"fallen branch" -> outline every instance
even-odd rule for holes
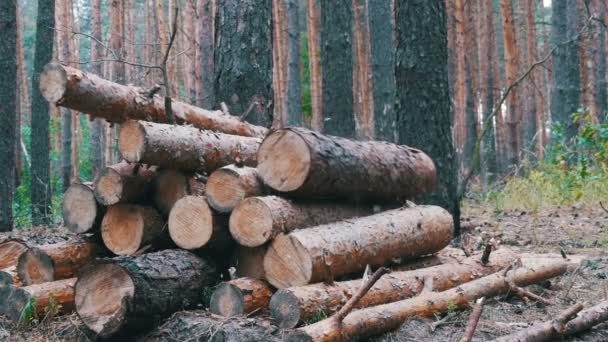
[[[513,292],[514,293],[525,301],[527,302],[529,298],[530,299],[537,301],[547,305],[553,305],[553,302],[550,301],[525,289],[516,285],[516,284],[510,281],[509,283]]]
[[[472,311],[463,336],[459,342],[467,342],[471,341],[477,326],[479,320],[483,310],[484,297],[480,297],[477,301]]]
[[[344,318],[352,311],[355,306],[359,301],[379,279],[385,274],[390,272],[389,268],[382,267],[377,270],[374,273],[354,296],[350,298],[342,308],[335,314],[331,317],[337,321],[337,323],[341,323]]]
[[[605,300],[594,306],[579,313],[577,317],[569,322],[568,323],[565,328],[564,335],[572,335],[588,330],[594,326],[604,322],[608,320],[608,300]]]

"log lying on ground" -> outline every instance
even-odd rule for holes
[[[113,165],[107,167],[102,170],[99,177],[95,180],[94,185],[95,197],[103,205],[111,205],[119,203],[140,203],[145,201],[152,193],[152,181],[156,175],[156,167],[150,168],[134,163],[123,162]]]
[[[446,247],[435,254],[418,258],[413,260],[409,260],[389,266],[392,271],[408,271],[431,267],[444,264],[455,263],[460,263],[466,259],[467,257],[464,252],[460,249],[450,247]]]
[[[580,333],[586,331],[590,329],[594,326],[604,322],[608,321],[608,300],[605,300],[592,307],[587,309],[580,312],[577,317],[568,322],[565,327],[564,335],[568,336]]]
[[[17,268],[14,264],[13,266],[0,270],[0,286],[7,285],[11,285],[17,287],[23,286],[22,285],[22,283],[17,272]]]
[[[221,283],[212,294],[210,302],[210,310],[213,314],[228,317],[247,315],[268,307],[273,290],[266,281],[252,278],[240,278]]]
[[[79,269],[100,255],[102,249],[94,242],[83,240],[79,240],[28,248],[19,258],[17,265],[17,271],[20,279],[24,285],[29,285],[36,284],[74,277]]]
[[[233,264],[235,268],[237,277],[248,277],[256,279],[265,279],[265,274],[263,264],[264,259],[267,249],[267,245],[252,248],[238,245],[235,250],[234,255],[234,260]]]
[[[83,269],[75,286],[75,305],[77,313],[87,327],[102,337],[107,337],[126,327],[138,328],[152,324],[178,310],[195,306],[201,302],[204,287],[215,284],[218,280],[215,266],[203,259],[185,250],[165,250],[158,252],[145,254],[135,257],[119,257],[104,260]]]
[[[475,255],[464,260],[460,263],[451,263],[410,271],[393,272],[382,277],[377,282],[357,304],[355,308],[361,308],[398,301],[418,295],[430,285],[434,291],[443,291],[461,284],[493,273],[509,265],[516,257],[515,253],[502,249],[492,253],[490,263],[484,266],[479,260],[481,256]],[[278,290],[271,300],[270,309],[272,316],[281,328],[292,328],[304,322],[321,313],[327,316],[336,312],[360,289],[363,281],[355,280],[325,284],[321,283]]]
[[[231,215],[229,224],[231,234],[239,244],[250,247],[260,246],[282,233],[288,233],[296,229],[306,228],[350,218],[373,214],[373,206],[357,206],[327,202],[297,202],[275,196],[265,196],[263,197],[252,197],[244,199],[234,210]]]
[[[165,222],[161,216],[154,208],[130,204],[118,204],[109,207],[102,221],[101,234],[104,244],[111,252],[117,255],[132,255],[144,247],[150,245],[166,245],[169,240],[165,228]]]
[[[40,88],[43,96],[49,102],[113,122],[121,123],[130,119],[151,121],[164,123],[168,121],[165,111],[164,98],[148,90],[137,87],[121,85],[104,79],[96,75],[55,63],[49,63],[45,67],[40,77]],[[266,128],[249,124],[235,116],[224,114],[220,111],[211,111],[192,106],[182,102],[172,100],[171,107],[177,123],[184,124],[189,124],[197,128],[237,135],[263,137],[267,132]]]
[[[274,287],[281,288],[304,285],[363,270],[367,265],[378,266],[386,264],[394,258],[401,258],[405,260],[437,252],[449,244],[453,235],[453,223],[452,216],[442,208],[435,206],[416,206],[409,208],[400,208],[365,217],[337,222],[306,229],[296,230],[286,235],[280,235],[273,240],[264,259],[264,267],[266,278]]]
[[[209,177],[207,184],[206,195],[210,206],[219,212],[228,213],[232,211],[244,198],[263,195],[265,192],[264,186],[259,176],[256,168],[248,167],[244,166],[240,167],[233,164],[221,168],[213,172]]]
[[[19,257],[28,247],[24,241],[16,239],[8,239],[0,243],[0,269],[2,269],[16,265],[17,261]]]
[[[188,195],[198,196],[202,196],[205,194],[206,186],[202,177],[189,173],[187,173],[172,169],[166,169],[161,171],[160,171],[155,181],[155,185],[154,202],[157,209],[164,215],[168,215],[176,202],[180,199]]]
[[[351,199],[370,200],[381,202],[391,202],[416,196],[432,191],[435,185],[437,176],[434,162],[422,151],[406,146],[402,146],[380,141],[355,141],[339,137],[327,136],[301,128],[286,128],[274,132],[264,139],[258,153],[258,171],[264,182],[273,189],[296,196],[311,197],[342,197]]]
[[[80,184],[76,183],[69,186],[64,195],[62,206],[62,210],[64,225],[71,231],[75,233],[84,233],[92,231],[98,228],[105,212],[105,206],[101,205],[96,199],[92,185],[89,183],[84,183]]]
[[[119,139],[119,149],[123,158],[128,161],[156,165],[165,168],[175,168],[185,171],[210,173],[224,166],[232,164],[240,158],[245,165],[255,167],[257,150],[261,142],[261,138],[246,137],[205,131],[189,126],[178,126],[140,121],[127,121],[121,125]]]
[[[442,292],[426,292],[412,298],[396,302],[353,311],[345,317],[341,324],[335,324],[334,320],[330,318],[299,329],[288,336],[287,341],[338,341],[351,340],[379,334],[397,329],[405,320],[415,317],[429,317],[456,307],[466,307],[480,297],[491,297],[506,293],[512,288],[508,282],[512,281],[519,286],[525,286],[558,276],[566,272],[567,267],[565,263],[560,261],[555,261],[532,269],[523,267],[511,272],[504,276],[503,271],[472,281]]]
[[[74,286],[76,282],[76,278],[70,278],[61,280],[26,286],[20,288],[14,287],[10,287],[0,308],[0,314],[4,314],[12,320],[18,322],[38,317],[53,316],[64,313],[68,313],[72,311],[74,307]]]
[[[170,212],[168,222],[170,236],[174,243],[181,248],[191,250],[197,249],[205,247],[218,249],[216,248],[229,245],[232,240],[229,233],[228,224],[228,218],[226,215],[215,213],[209,206],[205,197],[191,196],[186,196],[177,201]]]

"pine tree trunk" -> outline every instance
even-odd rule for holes
[[[199,53],[199,61],[201,68],[200,73],[200,79],[197,79],[197,83],[200,83],[200,92],[196,102],[199,107],[206,108],[212,108],[216,105],[215,84],[214,86],[215,72],[215,64],[214,60],[215,46],[215,0],[198,0],[197,6],[199,18],[198,33],[198,39],[200,40]]]
[[[595,26],[600,26],[597,31],[597,36],[595,42],[594,64],[598,67],[595,70],[596,74],[595,76],[596,84],[594,84],[597,102],[597,111],[599,122],[604,123],[606,120],[608,109],[608,90],[606,61],[606,41],[607,37],[606,30],[600,25]],[[606,2],[599,0],[593,0],[594,13],[598,18],[606,23]]]
[[[196,83],[200,81],[196,77],[196,65],[195,61],[196,57],[196,50],[198,49],[197,42],[200,37],[195,36],[197,31],[196,27],[198,23],[196,9],[196,1],[186,1],[183,19],[180,23],[182,27],[180,34],[183,38],[183,48],[186,52],[185,54],[186,60],[184,64],[184,75],[185,95],[186,93],[185,101],[192,104],[195,104],[197,99],[197,94]]]
[[[17,3],[16,13],[17,34],[16,59],[17,65],[18,89],[19,95],[20,93],[21,112],[25,122],[29,122],[31,119],[31,109],[30,86],[27,77],[25,61],[24,46],[23,34],[25,29],[23,24],[22,11],[19,3]]]
[[[454,8],[456,44],[455,48],[456,54],[456,60],[454,88],[454,143],[456,155],[458,159],[458,166],[459,172],[464,173],[463,170],[465,164],[464,157],[465,140],[467,135],[466,114],[466,105],[467,95],[465,61],[465,0],[455,0]]]
[[[529,77],[528,98],[530,102],[529,107],[532,113],[526,113],[524,120],[527,124],[524,133],[524,140],[527,149],[536,152],[536,158],[542,161],[544,150],[544,115],[543,110],[544,106],[543,102],[544,100],[541,91],[543,86],[541,70],[538,69],[533,71]],[[534,0],[526,0],[525,4],[527,36],[526,42],[527,58],[527,68],[531,67],[539,58],[538,51],[538,36],[536,26],[536,8]],[[535,123],[532,126],[531,122]]]
[[[92,179],[96,179],[103,167],[105,167],[105,158],[104,154],[105,150],[104,141],[106,126],[104,121],[99,118],[95,118],[91,126],[91,159]],[[102,42],[101,21],[101,0],[92,0],[91,5],[91,33],[94,38],[90,40],[91,47],[90,58],[92,61],[96,61],[102,58],[103,54],[103,46],[98,42]],[[90,64],[90,70],[92,74],[103,75],[101,62],[95,62]]]
[[[320,0],[307,0],[306,12],[307,24],[307,38],[309,61],[310,81],[311,103],[312,116],[311,123],[311,128],[322,133],[324,124],[323,111],[322,69],[321,60],[321,41],[320,35],[321,27]]]
[[[479,86],[478,79],[475,77],[466,76],[466,92],[465,127],[466,133],[463,148],[463,165],[462,170],[468,173],[472,167],[474,147],[478,134],[478,113],[479,99],[478,92]],[[478,38],[474,23],[475,18],[479,16],[477,9],[470,0],[465,7],[465,51],[470,51],[474,53],[465,53],[465,75],[477,75],[476,69],[479,64],[476,51]]]
[[[372,140],[374,137],[374,98],[372,78],[371,49],[368,0],[352,0],[353,22],[353,48],[352,52],[353,58],[353,110],[355,119],[356,137],[365,140]]]

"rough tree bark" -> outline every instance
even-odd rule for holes
[[[209,205],[214,209],[222,213],[230,213],[244,198],[255,196],[262,196],[267,192],[265,187],[259,176],[256,168],[244,166],[238,166],[233,164],[221,168],[213,172],[209,177],[206,186],[206,194]]]
[[[104,154],[105,148],[105,137],[106,123],[100,118],[95,118],[91,126],[91,157],[92,179],[96,179],[105,165],[105,158]],[[101,19],[101,0],[91,0],[91,34],[95,39],[90,39],[90,60],[95,61],[101,59],[103,55],[103,46],[98,42],[102,42]],[[102,75],[102,62],[92,62],[89,67],[91,73],[98,75]]]
[[[65,192],[71,184],[72,174],[72,112],[67,108],[60,108],[61,114],[61,168],[62,190]],[[70,11],[69,0],[56,0],[57,34],[58,47],[57,47],[59,60],[64,64],[68,65],[73,59],[69,45],[71,27],[69,11]]]
[[[196,36],[198,22],[196,10],[196,1],[191,1],[187,0],[185,4],[184,19],[180,21],[182,31],[178,32],[182,35],[183,39],[186,60],[184,64],[184,85],[186,97],[186,101],[189,103],[195,104],[198,96],[196,84],[201,82],[196,78],[196,65],[195,60],[197,56],[198,45],[197,41],[200,38]]]
[[[101,235],[105,246],[113,253],[117,255],[134,255],[143,248],[164,246],[168,245],[169,239],[165,227],[165,222],[161,216],[154,208],[130,204],[118,204],[109,207],[105,215],[101,224]]]
[[[368,1],[364,0],[352,0],[353,22],[353,48],[352,52],[353,66],[353,109],[355,120],[356,136],[361,139],[368,140],[372,140],[374,136],[374,105],[371,57],[371,48]]]
[[[320,0],[307,0],[306,12],[307,24],[307,39],[309,60],[310,82],[312,120],[311,121],[311,128],[322,133],[324,124],[323,113],[322,69],[321,58],[321,46],[320,33],[321,27]]]
[[[221,283],[212,294],[210,300],[210,311],[214,314],[225,317],[232,317],[252,314],[257,311],[267,308],[271,297],[274,291],[267,282],[258,279],[250,278],[238,278],[233,280]]]
[[[105,213],[106,207],[97,202],[91,183],[76,183],[71,185],[65,193],[62,205],[62,212],[64,225],[71,231],[78,234],[82,233],[91,232],[98,228]]]
[[[152,192],[152,182],[157,174],[155,166],[149,168],[144,165],[129,163],[123,162],[104,168],[94,183],[95,198],[103,205],[111,205],[119,203],[141,203],[146,201],[150,196]]]
[[[199,56],[201,68],[200,75],[201,79],[196,81],[200,83],[200,92],[196,102],[199,107],[206,108],[212,108],[215,104],[214,73],[215,23],[215,17],[214,4],[215,0],[198,0],[197,5],[199,20],[198,24],[199,34]]]
[[[454,138],[455,152],[458,159],[459,170],[462,172],[465,164],[464,157],[464,147],[467,136],[466,115],[466,105],[467,95],[466,79],[467,77],[465,67],[465,22],[467,19],[465,16],[465,0],[455,0],[454,9],[454,20],[456,41],[455,52],[456,57],[454,83]]]

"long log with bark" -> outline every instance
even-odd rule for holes
[[[101,204],[106,206],[121,203],[141,203],[146,201],[150,196],[152,192],[152,182],[156,176],[156,167],[149,168],[139,164],[124,162],[113,165],[107,167],[101,171],[99,177],[95,180],[94,185],[95,197]]]
[[[258,171],[264,182],[274,190],[288,193],[293,196],[310,197],[339,197],[371,201],[390,202],[411,198],[432,191],[435,186],[437,175],[434,163],[424,152],[413,148],[380,141],[356,141],[338,137],[324,135],[301,128],[286,128],[274,132],[265,138],[258,152]]]
[[[480,255],[475,255],[464,260],[460,263],[451,263],[410,271],[393,272],[382,277],[378,281],[357,304],[355,308],[361,308],[398,301],[418,295],[430,287],[435,291],[443,291],[467,282],[493,273],[509,265],[516,257],[515,253],[505,249],[492,252],[490,264],[484,265],[480,262]],[[277,291],[270,301],[270,311],[277,324],[283,328],[291,328],[309,320],[316,315],[323,314],[328,316],[336,312],[361,288],[362,280],[358,279],[330,284],[321,283],[283,289]]]
[[[42,318],[48,316],[52,317],[58,314],[68,313],[72,311],[74,307],[74,286],[76,282],[76,278],[69,278],[55,281],[21,287],[10,286],[3,294],[4,298],[0,304],[0,313],[5,315],[15,322],[21,322],[36,318]]]
[[[397,329],[404,321],[413,317],[429,317],[455,307],[459,308],[466,307],[480,297],[490,297],[507,293],[511,288],[511,281],[518,286],[525,286],[558,276],[566,272],[567,266],[564,262],[557,261],[531,268],[522,267],[510,272],[505,276],[503,271],[465,283],[455,288],[440,292],[425,292],[413,298],[354,311],[346,316],[339,325],[334,320],[330,318],[299,329],[288,336],[287,341],[313,341],[317,342],[330,341],[344,341],[376,335]]]
[[[185,171],[210,173],[224,166],[232,164],[239,160],[248,166],[256,166],[256,153],[261,142],[261,138],[246,137],[206,131],[189,126],[178,126],[140,121],[127,121],[121,125],[119,139],[119,149],[123,158],[130,162],[157,165],[164,168],[175,168]]]
[[[238,278],[233,280],[221,283],[211,295],[210,304],[210,311],[214,314],[225,317],[248,315],[265,308],[267,308],[274,291],[266,281],[252,278]]]
[[[29,285],[36,284],[74,277],[79,269],[99,256],[104,251],[96,243],[84,240],[77,240],[28,248],[18,259],[17,270],[20,279],[24,285]]]
[[[256,168],[242,166],[238,166],[233,164],[221,168],[215,171],[209,176],[207,184],[206,195],[210,206],[219,212],[226,213],[230,212],[245,198],[255,196],[260,196],[265,194],[265,188],[259,176]]]
[[[24,241],[17,239],[8,239],[0,243],[0,269],[2,269],[16,265],[18,259],[23,252],[27,250],[28,246]]]
[[[264,259],[264,267],[266,278],[274,287],[281,288],[304,285],[363,270],[368,264],[372,266],[381,266],[395,258],[410,259],[434,253],[448,245],[453,235],[453,217],[445,210],[436,206],[416,206],[409,208],[400,208],[369,216],[322,225],[306,229],[296,230],[286,235],[280,235],[273,240]]]
[[[223,214],[219,214],[213,211],[209,206],[205,197],[193,196],[185,196],[176,202],[169,215],[168,223],[170,236],[174,243],[181,248],[192,250],[207,247],[216,249],[229,245],[232,240],[229,233],[228,224],[228,217]]]
[[[102,337],[108,337],[125,328],[141,328],[154,323],[178,310],[192,307],[202,302],[203,287],[214,285],[218,279],[215,267],[210,262],[184,250],[165,250],[158,252],[145,254],[135,257],[118,257],[111,259],[102,259],[97,263],[83,269],[75,286],[75,307],[77,313],[87,327]]]
[[[164,98],[154,93],[154,88],[149,90],[130,85],[126,86],[106,80],[96,75],[52,62],[46,65],[40,77],[40,88],[45,99],[51,103],[85,113],[98,118],[103,118],[110,122],[122,123],[130,119],[150,121],[164,123],[169,122],[165,110]],[[182,102],[171,100],[171,108],[177,123],[191,125],[197,128],[237,135],[263,137],[267,132],[266,128],[249,124],[242,121],[237,117],[217,111],[211,111],[192,106]]]
[[[230,231],[235,240],[242,245],[250,247],[260,246],[282,233],[288,233],[296,229],[306,228],[350,218],[373,214],[373,206],[358,206],[328,202],[294,201],[275,196],[265,196],[263,197],[252,197],[244,199],[232,212],[230,218]]]
[[[169,239],[166,232],[165,226],[165,222],[161,216],[154,208],[130,204],[118,204],[109,207],[102,221],[101,234],[104,244],[111,252],[117,255],[132,255],[141,249],[147,246],[161,246],[166,245]]]
[[[155,180],[155,184],[154,203],[157,209],[165,216],[169,214],[172,208],[177,201],[182,198],[189,195],[198,196],[203,196],[206,191],[206,186],[202,177],[194,174],[173,169],[160,170]]]
[[[92,185],[88,183],[76,183],[69,186],[64,195],[62,206],[62,210],[64,225],[71,231],[75,233],[85,233],[98,229],[105,212],[106,208],[97,201]]]

